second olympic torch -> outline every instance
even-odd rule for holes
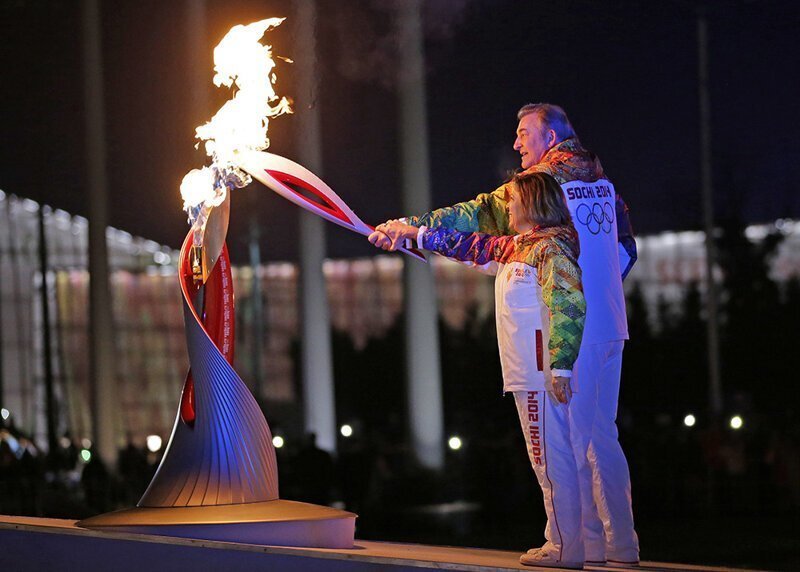
[[[341,198],[320,178],[303,166],[284,157],[267,152],[247,151],[235,154],[235,160],[239,167],[274,191],[295,204],[333,223],[366,236],[374,231],[374,227],[363,222]],[[424,255],[418,249],[401,247],[397,250],[426,263]]]

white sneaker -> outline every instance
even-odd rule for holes
[[[532,548],[527,553],[520,556],[520,563],[524,565],[546,567],[557,567],[573,569],[583,569],[583,562],[576,562],[562,561],[555,555],[542,548]]]

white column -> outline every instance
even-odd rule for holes
[[[435,284],[431,266],[404,258],[404,274],[406,322],[406,351],[408,402],[411,436],[415,455],[423,466],[433,469],[442,469],[444,462],[443,416],[437,306]],[[400,117],[403,200],[404,213],[421,214],[431,209],[422,24],[420,14],[421,0],[406,0],[398,4],[400,51]]]
[[[710,107],[708,57],[707,21],[702,9],[698,8],[697,18],[699,106],[700,114],[701,168],[701,179],[705,236],[705,274],[707,321],[707,347],[709,382],[709,400],[711,413],[716,416],[721,415],[723,406],[719,343],[719,289],[714,276],[714,269],[717,263],[717,254],[714,239],[714,217]]]
[[[326,252],[324,220],[304,210],[300,210],[300,283],[302,367],[303,379],[305,426],[306,431],[316,433],[318,446],[326,451],[336,452],[336,426],[330,322],[326,285],[322,267]],[[318,101],[318,73],[316,69],[316,0],[295,0],[295,17],[293,58],[298,74],[296,103],[295,107],[298,148],[298,161],[316,174],[322,177],[322,145]]]
[[[82,0],[83,37],[85,124],[86,130],[87,174],[89,203],[90,343],[90,358],[93,435],[95,451],[111,470],[116,464],[119,408],[116,396],[116,378],[114,368],[114,335],[112,305],[109,284],[109,266],[106,240],[107,212],[106,144],[105,137],[101,21],[99,0]]]
[[[212,70],[213,66],[212,47],[209,42],[207,30],[207,0],[186,0],[185,9],[187,36],[186,64],[189,69],[189,80],[186,94],[189,104],[190,117],[187,133],[193,135],[195,127],[209,121],[211,109],[211,100]]]

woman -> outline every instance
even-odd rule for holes
[[[530,550],[519,559],[525,565],[583,568],[584,549],[581,537],[581,516],[576,467],[569,440],[568,403],[572,395],[571,372],[579,350],[585,318],[585,302],[577,260],[579,252],[578,238],[560,187],[553,177],[542,173],[517,174],[507,186],[509,226],[519,234],[512,236],[496,236],[479,233],[466,233],[440,228],[415,227],[396,221],[377,227],[393,238],[416,239],[419,247],[439,253],[495,275],[496,321],[505,392],[513,392],[532,467],[542,489],[547,517],[544,546]]]

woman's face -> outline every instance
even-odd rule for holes
[[[518,233],[522,233],[526,232],[532,228],[534,224],[530,220],[520,199],[517,185],[512,183],[510,186],[511,190],[507,205],[509,216],[509,226]]]

